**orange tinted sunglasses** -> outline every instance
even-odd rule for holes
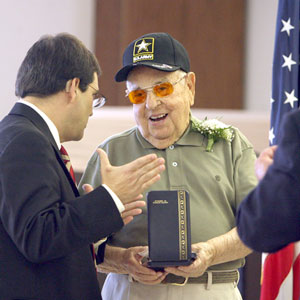
[[[143,89],[139,89],[131,91],[126,90],[126,97],[128,97],[131,103],[136,104],[140,104],[146,101],[148,91],[153,91],[154,94],[159,97],[165,97],[173,93],[174,89],[174,86],[184,78],[188,75],[186,73],[185,75],[173,83],[167,82],[162,83],[148,87]]]

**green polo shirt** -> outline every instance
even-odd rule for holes
[[[242,133],[234,127],[234,140],[230,142],[220,139],[213,145],[213,152],[205,152],[207,139],[197,131],[192,131],[190,125],[181,138],[174,144],[163,150],[157,149],[143,138],[137,127],[131,129],[106,139],[99,147],[105,150],[112,165],[116,166],[125,164],[147,154],[154,153],[165,159],[166,169],[161,175],[161,179],[144,192],[144,197],[149,190],[172,190],[183,189],[188,191],[190,196],[191,229],[192,243],[203,242],[227,232],[235,227],[235,217],[238,206],[243,199],[257,184],[254,168],[256,156],[252,146]],[[108,243],[114,246],[127,247],[147,245],[148,240],[147,225],[147,209],[143,207],[143,213],[135,217],[133,221],[109,238]],[[88,183],[95,187],[101,185],[100,160],[96,151],[89,161],[80,184]],[[240,268],[244,263],[244,258],[210,267],[209,269],[225,270]]]

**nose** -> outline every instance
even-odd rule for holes
[[[146,102],[145,100],[146,106],[147,109],[152,110],[156,108],[160,103],[160,102],[157,96],[152,92],[148,92],[147,95]]]

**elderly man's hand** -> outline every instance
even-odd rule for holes
[[[196,260],[189,266],[182,266],[175,268],[165,268],[165,271],[181,276],[186,277],[197,277],[202,275],[206,270],[210,266],[242,258],[251,253],[251,249],[250,249],[243,244],[240,239],[237,232],[236,227],[235,227],[226,233],[217,237],[212,238],[206,242],[200,242],[192,245],[192,252],[195,252],[197,256]]]
[[[97,151],[100,157],[101,163],[101,169],[102,183],[107,185],[120,199],[125,204],[132,201],[141,199],[142,197],[141,193],[148,188],[154,183],[160,179],[160,173],[165,170],[164,160],[163,158],[159,158],[154,154],[150,154],[139,158],[123,166],[112,166],[109,161],[106,152],[99,148]]]
[[[148,247],[144,246],[136,247],[132,247],[127,249],[123,248],[108,246],[107,244],[105,252],[105,258],[103,263],[97,266],[97,269],[101,272],[110,272],[122,274],[128,274],[133,280],[144,284],[151,285],[159,284],[166,277],[167,273],[163,272],[157,272],[145,266],[142,261],[143,261],[144,256],[140,254],[147,251]]]
[[[188,266],[168,267],[165,268],[165,272],[172,273],[178,276],[189,277],[198,277],[202,275],[211,264],[212,261],[214,256],[214,250],[212,246],[210,244],[206,243],[199,243],[192,245],[192,252],[195,252],[197,256],[195,260],[192,264]]]
[[[255,170],[257,178],[260,180],[263,178],[267,171],[269,167],[273,162],[273,159],[277,146],[272,146],[263,150],[256,161],[255,166]]]

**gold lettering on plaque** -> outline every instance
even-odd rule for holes
[[[155,200],[154,199],[153,204],[168,204],[168,201],[166,200]]]
[[[186,201],[185,192],[181,190],[179,190],[177,194],[178,198],[178,221],[180,225],[179,228],[179,259],[182,260],[186,260],[187,258],[186,245],[187,233],[187,229],[186,218],[187,220],[186,211]]]

